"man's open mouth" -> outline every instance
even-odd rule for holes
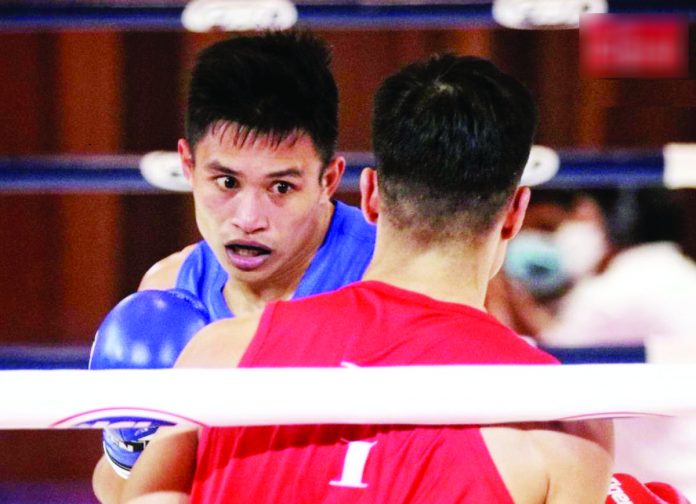
[[[271,250],[263,246],[249,245],[233,244],[229,244],[225,246],[227,249],[236,255],[247,257],[255,257],[263,255],[267,255],[271,253]]]
[[[255,270],[263,265],[268,260],[273,250],[258,243],[231,242],[225,245],[228,259],[233,266],[239,270],[244,271],[250,271]]]

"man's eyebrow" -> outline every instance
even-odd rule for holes
[[[285,169],[279,170],[267,173],[265,177],[269,179],[282,178],[301,178],[303,175],[303,171],[296,167],[293,167]],[[239,171],[227,166],[222,165],[219,161],[213,160],[204,165],[205,169],[232,176],[239,177],[240,173]]]
[[[209,162],[204,165],[204,169],[210,170],[234,176],[238,176],[239,172],[229,167],[222,165],[218,160],[214,160]]]
[[[300,169],[292,167],[294,168],[290,168],[273,172],[268,173],[265,178],[284,178],[288,177],[293,178],[301,178],[303,175],[303,173]]]

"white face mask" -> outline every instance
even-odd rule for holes
[[[602,227],[597,223],[592,221],[570,220],[561,224],[554,234],[554,242],[561,256],[562,268],[569,277],[576,280],[593,272],[608,252],[608,247],[606,237]]]
[[[608,247],[603,228],[595,222],[579,220],[567,220],[554,232],[541,231],[525,228],[509,245],[504,267],[509,276],[521,282],[536,296],[544,296],[553,295],[583,277],[593,273],[608,251]]]
[[[567,275],[562,269],[562,260],[559,249],[555,243],[554,234],[547,232],[530,229],[523,229],[509,244],[504,266],[505,271],[508,276],[520,282],[536,297],[552,296],[561,291],[568,283],[569,279]]]

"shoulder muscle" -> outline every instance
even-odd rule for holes
[[[558,423],[558,428],[541,430],[534,432],[535,442],[545,460],[550,483],[547,502],[552,503],[560,503],[572,501],[582,503],[601,503],[605,501],[612,473],[613,459],[613,424],[609,419]]]
[[[157,262],[146,272],[141,281],[138,290],[165,290],[175,288],[177,277],[180,267],[195,247],[195,245],[190,245],[179,251]]]
[[[177,360],[176,367],[211,368],[223,368],[236,367],[254,336],[258,327],[261,316],[261,312],[230,319],[225,319],[217,321],[205,327],[195,335],[185,348]]]
[[[514,424],[483,427],[481,431],[492,458],[515,503],[559,503],[572,502],[592,504],[604,503],[609,484],[613,462],[613,429],[610,421],[588,421],[584,422]]]

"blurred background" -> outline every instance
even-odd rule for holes
[[[175,23],[134,22],[142,11],[155,20],[160,6],[179,12],[183,2],[111,1],[85,4],[97,8],[86,11],[73,10],[77,2],[16,2],[0,6],[0,157],[20,160],[25,156],[141,154],[154,150],[174,150],[183,130],[183,115],[188,74],[197,50],[230,34],[186,32]],[[526,83],[539,101],[541,121],[536,143],[559,149],[579,149],[604,153],[622,149],[660,150],[667,142],[696,142],[696,91],[693,57],[680,78],[648,77],[599,78],[581,70],[579,30],[515,30],[498,26],[490,16],[490,2],[454,2],[465,10],[444,12],[439,23],[418,21],[429,13],[422,9],[404,21],[366,24],[336,21],[298,24],[315,30],[333,46],[335,74],[341,95],[339,150],[370,151],[371,97],[380,80],[407,62],[435,53],[448,51],[485,56]],[[9,188],[0,184],[0,345],[66,349],[88,347],[101,320],[112,306],[136,288],[143,273],[157,260],[199,239],[190,195],[161,192],[80,192]],[[92,502],[88,478],[101,452],[98,432],[0,432],[0,502]],[[680,244],[688,256],[696,257],[696,199],[690,188],[674,192],[687,220]],[[369,2],[371,11],[358,14],[368,20],[380,15],[380,2]],[[692,21],[687,27],[687,52],[693,54],[695,32]],[[338,197],[353,204],[358,200],[355,191],[343,189]],[[689,16],[690,3],[681,2],[681,15]],[[103,15],[113,21],[88,21]],[[118,16],[106,7],[121,6]],[[353,8],[356,2],[332,2]],[[304,2],[318,7],[330,2]],[[161,19],[169,19],[170,11],[164,9]],[[467,20],[466,8],[475,6]]]

